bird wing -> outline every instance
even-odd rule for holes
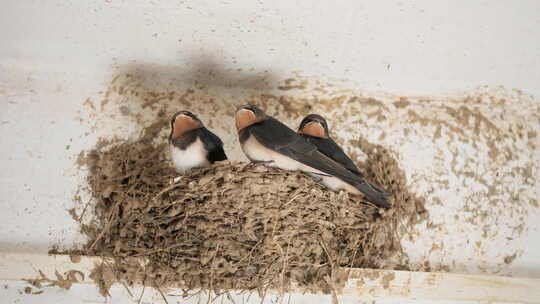
[[[341,165],[318,151],[317,147],[277,120],[272,117],[260,123],[252,125],[251,132],[262,145],[277,152],[320,171],[338,177],[342,177],[348,180],[359,180],[356,176],[347,170]]]
[[[197,135],[201,140],[205,149],[208,151],[208,159],[212,164],[216,161],[226,160],[227,158],[223,148],[223,143],[221,139],[215,134],[206,128],[204,127],[197,130]]]
[[[364,178],[363,173],[359,171],[358,167],[354,163],[334,140],[330,138],[320,138],[312,136],[305,134],[299,134],[305,138],[311,143],[315,145],[319,151],[342,165],[347,169],[362,178]],[[369,183],[372,188],[386,196],[390,196],[392,193],[375,184]]]
[[[354,163],[345,153],[340,146],[335,143],[331,138],[320,138],[312,136],[305,134],[301,134],[301,136],[308,140],[311,143],[316,146],[319,151],[342,165],[347,169],[352,172],[361,177],[363,177],[363,175],[358,168]]]
[[[264,146],[310,167],[338,178],[358,188],[361,192],[365,194],[367,199],[378,205],[386,208],[390,207],[385,195],[375,189],[366,181],[361,176],[357,175],[350,171],[341,164],[319,151],[317,147],[276,119],[270,118],[262,122],[251,126],[251,132],[260,143]]]

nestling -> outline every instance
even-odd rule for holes
[[[227,160],[227,157],[223,149],[223,143],[219,137],[206,128],[198,117],[189,111],[179,111],[172,116],[171,123],[171,132],[169,138],[169,148],[172,161],[175,167],[176,171],[183,174],[194,168],[209,166],[217,161]]]

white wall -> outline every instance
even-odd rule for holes
[[[473,88],[479,85],[503,85],[534,94],[539,94],[540,63],[537,55],[540,51],[538,40],[540,20],[537,1],[453,1],[444,3],[432,1],[334,1],[330,4],[295,1],[167,1],[112,1],[105,1],[19,1],[4,1],[1,15],[3,46],[1,50],[3,68],[9,70],[10,90],[18,86],[28,73],[69,78],[83,78],[111,73],[115,67],[135,62],[179,65],[188,71],[202,64],[212,68],[214,64],[224,68],[253,68],[258,72],[269,70],[278,75],[286,75],[292,71],[301,71],[307,75],[326,76],[352,80],[364,89],[411,94],[440,93]]]
[[[80,240],[75,225],[65,210],[73,205],[71,199],[81,180],[81,172],[73,163],[80,150],[91,148],[99,136],[115,134],[120,130],[128,136],[136,134],[137,128],[108,118],[106,113],[93,112],[82,104],[88,98],[98,102],[116,74],[145,71],[145,80],[160,89],[173,81],[176,88],[198,83],[213,88],[212,94],[237,94],[274,89],[278,82],[298,72],[306,78],[346,82],[345,86],[361,90],[364,94],[392,100],[394,95],[437,96],[468,94],[484,84],[517,103],[508,107],[516,122],[525,117],[534,118],[534,103],[528,95],[540,95],[540,1],[333,1],[329,2],[295,1],[20,1],[3,1],[0,13],[0,135],[3,148],[0,152],[0,207],[0,244],[3,250],[31,250],[46,251],[54,242],[69,245]],[[523,251],[517,261],[501,268],[509,274],[540,277],[539,212],[533,208],[523,221],[528,227],[527,233],[510,245],[512,252]],[[485,249],[493,252],[484,256],[486,272],[495,272],[498,244],[494,243]],[[410,154],[403,154],[405,165],[413,173],[424,170]],[[464,235],[436,236],[461,245],[469,232],[465,231]],[[457,258],[459,264],[475,263],[475,255],[467,253]],[[540,160],[537,152],[530,155],[520,154],[520,160]],[[459,222],[448,222],[448,231],[458,231]],[[528,195],[538,197],[538,181]],[[451,252],[469,252],[459,245]],[[530,125],[538,130],[539,121],[530,121]],[[218,131],[225,135],[226,127],[218,126]],[[240,151],[235,148],[233,155],[240,159]],[[539,170],[535,167],[536,180],[540,180]],[[524,95],[515,93],[514,88],[522,90]],[[88,121],[111,123],[95,125]],[[429,185],[419,185],[419,189],[427,189]],[[509,90],[497,89],[501,84]],[[416,246],[426,245],[420,240]]]

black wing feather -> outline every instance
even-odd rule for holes
[[[330,138],[324,138],[316,137],[305,134],[299,134],[306,139],[311,143],[316,146],[319,151],[342,165],[347,169],[360,177],[364,178],[363,173],[359,171],[358,167],[354,163],[334,140]],[[371,187],[386,196],[390,196],[391,193],[379,186],[375,184],[370,183]]]
[[[389,208],[390,206],[384,194],[375,189],[361,177],[348,170],[340,164],[329,157],[318,151],[317,147],[280,122],[272,118],[270,118],[262,122],[250,126],[250,133],[254,135],[259,142],[266,147],[289,157],[299,162],[328,174],[336,177],[352,185],[362,192],[368,200],[382,207]]]
[[[311,143],[316,146],[319,151],[341,164],[350,171],[362,177],[363,175],[358,168],[354,163],[346,154],[337,143],[330,138],[321,138],[312,136],[305,134],[301,134],[301,136],[308,140]]]
[[[205,149],[208,151],[207,157],[210,163],[213,163],[217,161],[227,160],[227,157],[223,149],[223,143],[219,137],[209,130],[204,127],[197,130],[197,135],[201,140]]]

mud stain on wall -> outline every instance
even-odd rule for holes
[[[205,124],[222,138],[229,156],[236,160],[245,160],[239,147],[232,117],[237,106],[247,103],[253,103],[295,129],[305,114],[320,113],[328,119],[332,135],[354,159],[362,160],[366,157],[359,147],[364,140],[390,147],[399,159],[411,187],[428,198],[427,206],[432,216],[428,223],[419,225],[410,232],[411,237],[403,241],[409,252],[411,270],[471,272],[509,274],[507,265],[522,254],[520,238],[528,233],[527,224],[531,213],[537,215],[539,205],[535,191],[540,187],[539,172],[540,156],[536,149],[540,143],[540,106],[538,102],[516,90],[480,88],[466,95],[447,97],[430,96],[426,97],[379,95],[339,88],[296,77],[286,81],[276,90],[253,91],[247,90],[241,94],[216,93],[220,90],[194,87],[181,90],[174,86],[149,87],[145,82],[144,75],[121,75],[114,78],[98,102],[86,99],[80,119],[90,131],[106,137],[111,129],[125,133],[127,137],[136,135],[151,124],[167,124],[170,116],[179,109],[188,109],[198,114]],[[158,135],[165,139],[166,131]]]

